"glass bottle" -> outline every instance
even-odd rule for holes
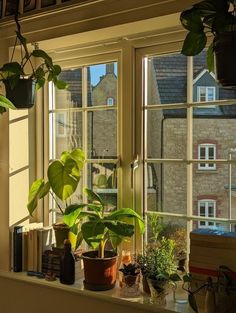
[[[71,243],[69,239],[66,239],[64,242],[64,251],[61,258],[60,267],[60,281],[61,283],[71,285],[69,284],[74,284],[75,280],[75,259],[73,254],[71,250]]]

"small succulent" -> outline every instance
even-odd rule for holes
[[[132,276],[137,276],[140,272],[140,267],[138,263],[129,263],[128,265],[124,264],[123,263],[123,268],[120,268],[119,271],[121,271],[124,275],[125,276],[131,275]]]

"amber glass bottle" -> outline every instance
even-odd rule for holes
[[[64,284],[74,284],[75,280],[75,259],[73,254],[71,250],[71,244],[69,239],[66,239],[64,242],[64,251],[61,258],[60,271],[60,282]]]

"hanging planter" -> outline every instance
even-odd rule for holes
[[[211,32],[213,36],[213,42],[209,45],[207,53],[207,63],[209,72],[215,72],[218,83],[225,88],[236,88],[236,80],[234,71],[234,67],[236,51],[236,0],[205,0],[193,5],[192,8],[185,10],[181,13],[180,20],[184,28],[188,29],[188,33],[184,41],[181,53],[187,56],[194,56],[200,53],[207,46],[207,33]]]
[[[44,51],[38,48],[37,43],[33,51],[29,51],[27,40],[21,33],[21,27],[18,18],[18,12],[15,15],[16,28],[17,26],[15,43],[10,62],[0,67],[0,82],[4,83],[6,91],[6,98],[10,100],[14,104],[16,108],[31,108],[35,102],[35,91],[44,86],[45,82],[51,82],[59,89],[64,89],[68,87],[66,83],[60,80],[59,76],[61,72],[61,67],[53,62],[52,58]],[[15,49],[18,44],[20,46],[21,56],[19,62],[13,61]],[[33,67],[34,62],[34,58],[38,58],[37,67]],[[25,67],[31,68],[30,72],[26,72]],[[4,113],[6,106],[4,109],[0,110],[0,113]]]
[[[4,81],[4,83],[6,91],[6,96],[14,105],[17,109],[28,109],[32,107],[35,103],[35,81],[31,79],[19,79],[18,83],[14,86],[11,86],[9,80]]]

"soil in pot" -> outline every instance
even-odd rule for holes
[[[35,101],[35,83],[36,82],[31,79],[19,79],[18,83],[12,88],[8,80],[4,81],[6,92],[6,97],[14,104],[16,108],[21,109],[26,109],[30,108],[34,105]]]
[[[116,282],[117,268],[117,254],[113,251],[105,251],[105,258],[98,258],[98,251],[89,251],[82,254],[84,266],[84,285],[85,289],[96,291],[101,291],[108,290],[114,288]]]

